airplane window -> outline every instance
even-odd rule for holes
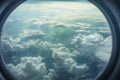
[[[7,68],[14,74],[17,79],[18,80],[95,80],[105,68],[109,61],[111,55],[112,47],[112,37],[110,28],[108,23],[105,17],[99,9],[94,5],[88,1],[34,1],[30,1],[30,0],[25,2],[15,9],[8,18],[5,23],[2,30],[2,46],[3,56],[6,63]]]

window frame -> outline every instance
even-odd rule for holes
[[[119,5],[120,3],[117,3],[120,2],[119,0],[118,2],[114,0],[88,0],[91,2],[99,8],[105,16],[108,21],[109,24],[111,29],[112,35],[112,41],[113,45],[112,46],[112,54],[110,60],[108,64],[104,70],[97,78],[96,80],[118,80],[120,79],[119,75],[120,77],[120,53],[119,55],[120,51],[119,49],[120,45],[120,37],[119,39],[120,35],[120,9]],[[2,28],[4,24],[5,21],[13,10],[18,6],[26,0],[3,0],[1,1],[0,2],[0,46],[1,44],[1,36]],[[0,48],[0,71],[5,79],[6,80],[18,80],[14,77],[15,76],[11,74],[9,69],[6,66],[4,60],[2,56],[1,45]]]

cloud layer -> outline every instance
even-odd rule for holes
[[[33,4],[33,3],[26,2],[16,9],[9,17],[4,26],[3,31],[2,37],[4,57],[8,67],[11,71],[18,79],[19,80],[94,80],[99,73],[104,69],[109,60],[111,51],[112,42],[111,33],[107,22],[105,18],[101,13],[96,7],[89,3],[67,2],[42,2]]]

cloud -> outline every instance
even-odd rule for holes
[[[34,7],[37,8],[39,10],[38,6],[39,7],[46,9],[51,8],[57,7],[55,8],[60,8],[64,9],[62,8],[67,9],[71,9],[73,10],[80,9],[78,8],[82,6],[81,10],[82,9],[86,9],[91,6],[92,8],[93,6],[93,5],[87,1],[85,0],[84,1],[88,2],[88,4],[86,3],[82,3],[83,0],[81,0],[81,2],[75,2],[77,1],[73,2],[69,1],[63,1],[65,2],[58,0],[59,1],[54,1],[54,0],[50,2],[49,0],[45,2],[41,1],[42,2],[37,2],[37,4],[29,4],[31,5],[32,5],[33,8],[33,5],[38,7]],[[38,1],[40,0],[36,0]],[[27,2],[29,3],[29,1]],[[35,1],[34,3],[36,3]],[[29,5],[28,3],[27,5]],[[49,5],[48,6],[48,4],[49,4]],[[66,7],[66,5],[67,5],[67,6]],[[79,0],[79,1],[80,1],[80,0]]]
[[[23,33],[22,32],[19,36],[22,38],[30,38],[30,37],[34,39],[36,36],[43,36],[45,33],[43,31],[39,30],[24,30]]]
[[[87,28],[91,27],[91,24],[87,23],[77,23],[78,27],[85,28]]]
[[[58,43],[53,43],[46,41],[40,41],[39,39],[35,40],[31,40],[23,42],[20,44],[19,44],[19,40],[19,39],[14,42],[18,42],[18,43],[16,43],[20,45],[25,49],[29,50],[29,47],[35,47],[42,52],[40,52],[40,56],[42,53],[45,56],[39,57],[28,57],[30,56],[23,57],[21,58],[19,63],[17,65],[11,64],[13,63],[8,64],[9,69],[11,69],[16,76],[20,78],[18,79],[26,80],[31,78],[31,80],[39,80],[40,77],[41,79],[42,80],[53,80],[57,77],[61,77],[60,72],[63,69],[69,73],[67,74],[71,74],[76,76],[75,77],[71,77],[71,80],[78,80],[85,77],[89,74],[89,70],[92,68],[90,68],[93,64],[92,65],[92,60],[90,59],[89,63],[91,63],[91,65],[87,65],[89,64],[85,62],[83,63],[78,63],[78,61],[76,61],[76,57],[79,57],[79,60],[81,60],[81,58],[86,56],[87,55],[80,54],[83,52],[79,49],[78,51],[77,48],[71,51],[71,49],[67,48],[64,44]],[[102,36],[100,34],[96,34],[84,35],[83,36],[79,34],[80,35],[75,36],[73,41],[75,45],[82,43],[82,46],[86,46],[87,44],[87,48],[83,47],[84,50],[83,51],[86,51],[88,48],[90,52],[91,53],[91,49],[93,51],[97,49],[98,50],[100,50],[94,47],[97,47],[93,45],[96,43],[101,43],[101,45],[103,45],[108,42],[107,40],[111,39],[110,38],[103,40]],[[45,58],[49,63],[53,63],[53,67],[52,69],[48,67],[48,63],[44,62]],[[44,53],[40,50],[47,51],[49,51],[50,52],[48,53],[52,55],[46,56],[45,54],[49,54],[46,52]],[[97,54],[96,56],[92,56],[92,58],[96,58],[95,61],[96,59],[99,65],[99,63],[96,57],[97,57],[99,58],[100,56]],[[91,54],[84,53],[88,55],[87,56],[91,57],[92,54]],[[90,47],[88,46],[88,42],[90,46],[91,44],[94,46]],[[42,74],[42,78],[38,75],[38,74]],[[40,70],[39,70],[42,66],[44,68]],[[10,41],[15,40],[10,38]],[[100,64],[99,66],[98,64],[98,69],[101,66]],[[103,65],[102,66],[102,70],[103,68],[105,64]],[[32,78],[29,76],[33,76]],[[32,52],[29,53],[33,54]],[[16,47],[16,45],[13,46]],[[20,50],[20,48],[17,49]],[[19,69],[19,70],[16,69],[20,68]],[[31,71],[33,72],[28,72]],[[77,42],[78,40],[78,44]],[[105,46],[101,46],[103,47]],[[22,48],[21,50],[23,50]],[[48,50],[52,50],[50,51]],[[26,54],[25,52],[24,54]],[[89,60],[88,58],[87,60]],[[29,65],[29,69],[28,67]],[[81,56],[83,57],[80,57]]]
[[[26,19],[25,22],[26,24],[30,24],[30,26],[33,25],[35,27],[41,27],[45,25],[51,25],[56,23],[56,21],[55,21],[48,16],[42,16],[39,18],[34,18]]]
[[[102,40],[103,42],[103,36],[97,33],[90,34],[86,35],[87,34],[80,34],[82,33],[78,34],[77,36],[73,36],[75,37],[73,38],[71,43],[73,44],[80,45],[80,44],[85,45],[92,45],[100,43]]]
[[[52,19],[46,16],[43,16],[41,17],[42,19],[43,20],[35,18],[31,19],[27,19],[25,22],[28,24],[31,24],[35,26],[33,27],[43,27],[47,26],[51,27],[77,27],[82,29],[86,29],[92,26],[90,25],[92,24],[86,23],[81,23],[83,22],[79,23],[81,22],[77,23],[73,23],[65,22],[54,19],[55,18],[57,17],[53,17]],[[70,18],[72,17],[67,17],[67,19]],[[73,19],[74,18],[70,19],[73,20]],[[58,16],[59,16],[59,15],[58,14]],[[70,16],[71,16],[71,15],[70,14]],[[66,18],[65,17],[65,19],[66,19]],[[69,19],[69,21],[70,21],[70,20]],[[47,27],[47,28],[48,28],[49,27]]]
[[[13,63],[7,64],[7,65],[18,79],[19,80],[40,80],[38,79],[45,80],[54,80],[54,78],[56,75],[56,73],[54,69],[51,69],[47,70],[47,69],[44,62],[41,60],[43,60],[42,57],[38,56],[39,57],[30,57],[26,56],[28,57],[23,57],[21,58],[21,62],[19,64],[15,65],[11,64]]]
[[[34,24],[35,25],[39,25],[39,26],[43,24],[44,24],[44,22],[36,18],[32,18],[34,19],[27,19],[25,22],[29,24],[30,23]]]
[[[78,64],[75,60],[72,55],[74,55],[74,53],[70,53],[70,50],[64,47],[60,47],[58,48],[54,48],[53,50],[52,57],[55,61],[54,66],[55,66],[55,70],[59,71],[60,70],[64,69],[68,72],[76,76],[74,77],[75,79],[73,80],[78,80],[79,79],[84,75],[86,75],[86,71],[90,70],[88,69],[90,68],[86,65],[88,64]]]
[[[44,76],[43,80],[55,80],[55,77],[57,77],[57,75],[54,69],[49,69],[49,70],[48,74]]]
[[[40,42],[44,34],[45,36],[45,34],[43,31],[39,30],[34,30],[24,29],[26,30],[22,30],[24,31],[22,32],[17,36],[20,36],[15,38],[13,37],[8,34],[3,33],[5,34],[2,36],[3,48],[6,47],[8,47],[9,50],[8,51],[10,50],[13,51],[18,51],[23,50],[27,48],[32,45],[34,45],[34,46],[39,42]],[[4,51],[6,52],[7,50]]]
[[[15,39],[13,37],[6,35],[5,43],[9,44],[11,48],[11,50],[16,51],[16,54],[21,53],[18,55],[22,55],[20,59],[20,62],[15,65],[16,64],[10,63],[9,62],[8,66],[16,75],[19,79],[26,80],[31,78],[31,80],[36,80],[39,78],[41,78],[41,80],[53,80],[57,77],[58,78],[65,74],[62,74],[61,76],[60,71],[65,70],[66,74],[70,75],[74,75],[74,77],[69,77],[66,79],[71,78],[71,80],[78,80],[82,78],[85,78],[89,73],[90,75],[91,66],[93,67],[94,65],[94,69],[97,69],[96,70],[102,66],[102,70],[105,65],[100,62],[103,61],[100,54],[101,52],[95,50],[100,50],[102,49],[97,47],[100,45],[102,46],[100,47],[104,47],[104,44],[107,43],[110,38],[104,40],[103,36],[101,34],[97,33],[91,33],[87,34],[83,33],[84,34],[80,33],[74,36],[71,43],[72,43],[72,48],[74,49],[68,48],[70,46],[66,46],[66,45],[59,42],[60,43],[55,43],[55,38],[51,39],[54,40],[53,42],[48,40],[43,41],[40,39],[31,39],[28,37],[35,36],[41,36],[46,34],[42,31],[29,29],[26,30],[26,29],[22,31],[24,32],[19,34],[22,35]],[[37,56],[41,56],[40,58],[36,57],[30,57],[25,54],[28,54],[29,52],[29,55]],[[96,67],[93,63],[95,60],[98,66]],[[42,66],[44,70],[40,71],[39,70]],[[25,38],[29,40],[23,40],[22,42],[22,39],[26,39]],[[37,74],[41,74],[42,76],[37,75]],[[42,57],[43,59],[44,60],[40,60],[41,58]],[[84,60],[82,62],[82,59],[86,59]],[[53,67],[49,67],[49,65],[51,66]],[[33,76],[32,78],[29,76]],[[19,67],[19,70],[15,70],[18,69]],[[91,73],[90,77],[92,75]],[[31,71],[33,72],[28,72]],[[62,25],[64,25],[63,23]],[[51,38],[50,36],[49,38]],[[29,65],[29,69],[28,67]],[[25,56],[27,57],[24,57]]]
[[[2,44],[3,52],[16,51],[14,50],[24,49],[24,47],[23,46],[19,44],[20,40],[20,38],[18,38],[14,39],[14,38],[8,35],[4,35],[3,37],[2,35]],[[4,49],[5,47],[6,49],[7,50]]]
[[[52,57],[54,61],[54,65],[53,69],[50,69],[45,66],[49,63],[47,63],[43,62],[46,57],[47,57],[49,56],[44,56],[43,58],[39,56],[37,57],[31,57],[29,56],[23,57],[20,59],[20,63],[19,63],[16,65],[15,65],[11,63],[7,64],[8,68],[11,69],[11,70],[15,75],[18,79],[19,80],[30,80],[28,79],[33,80],[40,80],[38,79],[45,80],[55,80],[55,78],[59,76],[59,77],[62,77],[60,76],[59,75],[59,70],[60,72],[63,67],[69,74],[72,74],[76,76],[71,78],[72,79],[77,80],[84,76],[89,69],[90,68],[86,65],[88,64],[79,64],[74,60],[75,54],[73,54],[77,52],[72,53],[71,54],[69,49],[62,46],[58,48],[52,48],[53,52],[51,57]]]
[[[53,52],[52,51],[51,56],[46,56],[45,54],[49,55],[47,54],[49,53],[44,53],[45,56],[39,57],[41,56],[35,57],[31,57],[29,56],[23,57],[19,60],[21,61],[15,65],[11,63],[8,64],[9,70],[10,68],[14,75],[15,74],[20,80],[23,79],[21,80],[26,80],[31,78],[31,80],[39,80],[41,77],[41,80],[55,80],[53,79],[59,75],[59,70],[60,72],[63,67],[69,74],[78,75],[76,76],[80,75],[84,75],[82,74],[84,73],[90,68],[86,65],[88,64],[78,64],[75,60],[74,58],[78,56],[80,54],[79,52],[74,50],[71,54],[71,52],[70,49],[66,48],[63,44],[57,43],[59,44],[52,44],[46,41],[47,42],[31,41],[33,42],[29,42],[23,45],[26,49],[25,45],[29,47],[34,46],[38,47],[40,50],[44,50],[47,51],[51,49]],[[54,67],[52,68],[54,69],[49,69],[49,67],[45,67],[49,64],[42,61],[46,59],[50,61],[48,62],[51,62],[50,58],[54,59],[53,60],[52,62]],[[79,70],[81,72],[76,72]],[[75,79],[73,80],[78,80],[76,79]],[[31,77],[32,75],[32,79]],[[79,78],[81,78],[80,76]]]
[[[83,34],[77,34],[77,35],[73,37],[72,42],[71,41],[73,49],[69,48],[64,44],[60,43],[54,43],[51,41],[42,41],[39,39],[30,39],[29,37],[29,36],[40,35],[42,31],[34,30],[30,30],[30,29],[28,30],[23,30],[23,33],[20,34],[21,36],[15,39],[9,36],[7,38],[6,43],[7,43],[10,45],[11,49],[12,50],[17,52],[17,56],[20,50],[20,55],[22,55],[19,63],[15,65],[11,63],[10,63],[8,67],[12,70],[13,70],[14,74],[16,74],[20,79],[27,80],[28,77],[30,79],[29,75],[34,76],[31,80],[36,80],[41,77],[40,76],[36,74],[43,74],[41,79],[46,80],[54,80],[54,79],[57,75],[58,79],[61,75],[60,72],[63,68],[66,72],[66,74],[70,75],[70,74],[75,76],[73,77],[69,77],[66,79],[71,78],[71,80],[78,80],[87,76],[90,72],[91,66],[93,67],[94,66],[95,68],[96,69],[100,67],[102,66],[102,70],[105,65],[101,63],[102,59],[99,51],[95,51],[97,50],[102,49],[97,47],[100,45],[103,47],[104,47],[104,45],[110,38],[104,40],[103,36],[102,35],[97,33]],[[41,66],[45,67],[44,68],[43,73],[37,72],[35,71],[37,71],[35,66],[38,66],[38,71],[40,67]],[[30,57],[25,54],[28,54],[29,52],[29,55],[38,55],[42,57],[44,59],[42,60],[41,60],[37,57]],[[97,68],[91,63],[93,63],[94,59],[98,65],[98,67]],[[20,41],[25,38],[29,38],[28,40],[26,40]],[[82,61],[83,58],[85,58],[86,59]],[[18,70],[17,72],[18,67],[20,70],[20,71]],[[22,57],[25,55],[26,55],[26,57]],[[29,71],[31,70],[32,72],[30,73]],[[37,61],[38,59],[38,63],[36,63]],[[49,65],[51,66],[53,67],[49,67]],[[30,68],[26,67],[29,66]],[[79,60],[79,61],[77,60],[78,58]],[[100,58],[100,62],[99,60]],[[89,59],[89,63],[88,62]],[[48,62],[49,60],[49,64]],[[90,62],[91,64],[89,64]],[[41,65],[39,65],[40,63]],[[8,39],[8,42],[7,41]],[[75,46],[77,47],[74,47]],[[102,65],[99,65],[100,64]],[[14,71],[15,70],[17,71]],[[79,76],[80,75],[82,76]]]
[[[105,38],[103,42],[101,42],[101,44],[98,48],[96,52],[96,56],[102,60],[103,61],[107,63],[109,61],[112,50],[112,37],[110,36],[106,38],[106,40]]]
[[[79,65],[75,64],[73,65],[72,66],[71,71],[73,71],[71,72],[75,74],[75,77],[70,79],[74,80],[78,80],[85,77],[85,73],[86,75],[89,69],[90,68],[86,65],[88,64]]]

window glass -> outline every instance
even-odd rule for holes
[[[105,17],[99,9],[91,3],[87,1],[52,1],[26,1],[14,10],[8,18],[5,23],[3,27],[2,34],[2,46],[3,56],[5,60],[7,66],[13,74],[14,75],[16,76],[18,80],[95,80],[95,79],[105,68],[110,58],[112,47],[112,38],[110,28],[107,21]]]

